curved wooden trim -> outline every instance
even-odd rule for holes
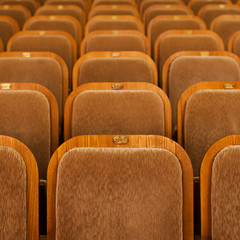
[[[170,30],[158,35],[160,36],[156,39],[154,47],[154,56],[156,65],[158,66],[159,62],[159,49],[160,43],[163,39],[165,37],[171,35],[208,35],[208,36],[210,35],[215,38],[218,42],[219,46],[219,51],[224,51],[224,45],[223,40],[220,38],[221,37],[214,32],[209,30]]]
[[[189,15],[194,15],[191,9],[188,7],[184,5],[176,4],[153,4],[146,8],[146,10],[145,10],[142,18],[143,20],[144,25],[147,27],[146,24],[146,17],[149,11],[150,12],[152,10],[157,9],[161,10],[162,9],[167,9],[165,10],[172,9],[184,9],[188,11],[189,13]]]
[[[2,39],[0,37],[0,52],[3,52],[4,50]]]
[[[206,26],[203,20],[196,16],[192,15],[161,15],[163,16],[158,16],[152,19],[149,23],[147,29],[147,35],[149,40],[152,45],[152,29],[154,24],[160,20],[171,20],[176,21],[190,19],[198,21],[202,28],[202,30],[205,30],[206,28]],[[160,35],[159,35],[152,47],[152,48],[156,48],[155,47],[156,42]],[[165,32],[161,34],[162,36]],[[180,31],[178,30],[173,30],[176,31]],[[171,31],[170,29],[169,31]]]
[[[20,29],[18,24],[16,20],[13,18],[6,15],[7,16],[0,16],[0,20],[4,20],[9,22],[13,25],[15,32],[15,33],[19,31]]]
[[[132,34],[140,36],[143,40],[145,44],[146,52],[147,55],[151,56],[151,45],[147,37],[142,33],[136,30],[116,30],[118,31],[110,30],[96,30],[98,31],[94,31],[86,35],[81,44],[81,56],[85,54],[86,52],[86,46],[88,39],[97,34],[101,35],[102,34],[107,35],[105,34],[114,35],[122,35],[126,34],[127,35]]]
[[[227,15],[223,14],[225,15],[221,15],[215,18],[214,19],[211,23],[210,25],[210,29],[211,31],[215,31],[214,28],[215,30],[215,26],[219,21],[224,20],[235,20],[240,22],[240,14],[238,15],[229,15],[229,14]]]
[[[199,90],[208,89],[220,89],[228,91],[227,90],[229,89],[225,89],[224,86],[226,84],[234,84],[234,89],[240,89],[240,82],[236,81],[235,82],[231,81],[232,82],[227,81],[223,82],[221,81],[219,82],[200,82],[193,85],[186,89],[181,96],[178,103],[177,113],[178,119],[177,117],[178,136],[178,143],[182,146],[184,147],[184,124],[185,106],[187,101],[191,94],[192,94]]]
[[[170,67],[172,62],[179,57],[184,56],[200,56],[204,57],[209,56],[219,56],[230,57],[234,59],[239,65],[240,67],[240,60],[238,56],[232,53],[225,51],[180,51],[182,52],[178,52],[172,55],[165,61],[162,72],[162,88],[164,92],[168,95],[169,93],[168,84],[169,86],[168,79],[168,75]]]
[[[90,33],[89,30],[90,26],[92,23],[92,22],[100,20],[118,21],[127,20],[131,21],[135,21],[138,24],[139,28],[139,32],[143,33],[143,34],[145,33],[144,26],[142,22],[139,18],[129,15],[99,15],[89,19],[85,27],[85,36]]]
[[[27,181],[27,196],[26,194],[27,200],[27,234],[26,238],[27,240],[34,239],[38,240],[39,238],[39,187],[38,189],[39,180],[38,169],[37,164],[35,158],[32,153],[25,144],[14,138],[7,136],[0,135],[0,146],[4,146],[9,147],[13,149],[20,154],[25,163],[26,167]]]
[[[72,36],[68,33],[63,31],[51,31],[49,30],[45,31],[30,30],[26,31],[22,31],[18,32],[11,37],[8,42],[7,47],[7,51],[11,51],[13,43],[16,38],[20,36],[31,36],[41,35],[39,36],[47,35],[45,36],[60,35],[65,36],[71,42],[72,46],[72,51],[73,59],[72,57],[73,64],[74,64],[77,58],[77,48],[76,43]]]
[[[211,9],[239,9],[240,11],[240,6],[238,6],[234,4],[211,4],[207,5],[201,8],[198,13],[198,17],[201,17],[202,13],[206,10]]]
[[[93,18],[95,16],[92,16],[96,10],[113,9],[127,9],[132,10],[130,11],[134,14],[131,16],[134,16],[140,19],[140,15],[136,8],[137,7],[134,7],[130,5],[121,5],[115,4],[117,5],[112,4],[114,5],[100,5],[93,7],[89,13],[88,18],[89,19]],[[113,13],[112,15],[114,15]]]
[[[212,239],[211,238],[211,188],[212,166],[216,156],[221,150],[228,146],[233,145],[240,145],[240,135],[230,135],[219,140],[214,144],[212,145],[205,155],[202,162],[200,173],[200,181],[201,203],[201,236],[202,240]]]
[[[72,137],[71,135],[72,129],[71,130],[72,114],[72,109],[73,103],[76,97],[81,93],[88,90],[113,90],[112,87],[113,84],[117,84],[114,82],[107,82],[103,83],[89,83],[83,84],[76,88],[68,97],[65,105],[64,112],[64,139],[65,141]],[[172,124],[171,126],[172,119],[172,115],[170,102],[167,96],[163,91],[163,90],[153,84],[149,83],[129,82],[126,83],[124,82],[118,84],[124,85],[122,89],[117,91],[132,90],[147,90],[152,91],[158,94],[161,98],[163,102],[165,111],[165,136],[171,138],[172,134]]]
[[[33,83],[10,83],[11,87],[10,91],[13,90],[27,90],[38,91],[45,95],[45,96],[48,100],[50,108],[51,132],[51,153],[52,155],[59,145],[59,116],[58,105],[56,100],[53,94],[45,87],[39,84]],[[0,85],[3,84],[5,83],[1,83]]]
[[[228,50],[229,52],[233,52],[233,45],[236,38],[240,35],[240,31],[236,32],[230,37],[228,44]]]
[[[127,135],[129,142],[125,145],[115,145],[112,140],[114,135],[93,135],[89,136],[79,136],[71,139],[66,142],[60,146],[54,154],[51,159],[48,167],[47,182],[47,232],[48,240],[52,240],[55,239],[56,220],[55,216],[56,216],[55,206],[56,202],[57,169],[63,155],[69,150],[73,148],[80,147],[104,147],[119,148],[117,147],[126,148],[162,148],[166,149],[172,153],[178,158],[180,163],[182,167],[183,175],[183,235],[185,240],[193,240],[193,172],[191,162],[187,154],[177,143],[170,139],[162,136],[133,135]]]
[[[60,64],[62,72],[63,79],[62,80],[62,98],[63,112],[64,110],[64,105],[68,95],[68,69],[66,64],[64,60],[58,55],[52,52],[27,52],[28,53],[29,53],[31,58],[40,58],[38,57],[45,58],[51,58],[55,60]],[[24,58],[26,53],[26,52],[4,52],[0,53],[0,58],[4,57],[7,58],[11,58],[20,57]]]
[[[149,2],[151,3],[153,1],[151,0],[144,0],[140,3],[139,12],[140,10],[140,15],[143,16],[147,8],[152,5],[157,4],[161,4],[161,1],[156,1],[159,3],[154,2],[156,3],[151,4],[143,11],[144,5],[145,4]],[[175,4],[179,5],[183,5],[186,6],[186,4],[182,1],[184,0],[175,0],[176,3]],[[165,2],[164,4],[163,2],[164,6],[166,3],[166,0],[165,0],[162,1]],[[173,4],[174,4],[174,3],[170,3]],[[178,3],[180,4],[177,4]]]
[[[94,59],[109,58],[116,59],[116,57],[113,57],[112,54],[114,52],[110,51],[106,51],[100,52],[101,51],[97,52],[90,52],[86,54],[85,54],[77,60],[73,68],[72,77],[72,81],[73,90],[75,90],[78,86],[79,71],[82,65],[86,60],[90,59]],[[119,55],[117,58],[138,58],[143,60],[147,62],[150,67],[152,71],[153,77],[153,84],[158,85],[158,75],[156,66],[153,60],[146,54],[141,52],[129,51],[122,51],[120,52],[116,52],[120,54]]]
[[[94,0],[92,4],[91,8],[95,8],[96,6],[103,5],[102,2],[102,0]],[[125,3],[123,4],[125,5],[129,5],[134,7],[137,8],[136,3],[134,0],[127,0],[128,3],[129,1],[129,4]],[[113,4],[110,5],[116,5],[122,2],[120,1],[122,0],[118,1],[120,0],[111,0],[109,1]],[[124,0],[125,1],[126,3],[126,0]]]

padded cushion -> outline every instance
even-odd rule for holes
[[[133,34],[121,34],[117,35],[113,34],[98,34],[91,36],[88,40],[86,44],[86,54],[87,52],[96,51],[138,51],[146,53],[146,48],[144,40],[139,35]]]
[[[81,66],[79,70],[79,74],[78,85],[89,82],[144,82],[148,82],[153,83],[153,75],[152,70],[148,63],[144,60],[136,57],[137,58],[97,58],[87,59]]]
[[[192,162],[194,174],[194,176],[199,176],[201,162],[205,154],[211,145],[215,143],[218,140],[228,135],[235,134],[240,134],[240,127],[239,123],[240,115],[240,90],[231,90],[200,90],[191,95],[186,103],[184,122],[184,146]]]
[[[211,198],[211,211],[212,239],[217,239],[221,240],[225,239],[234,240],[239,238],[240,232],[239,215],[240,217],[240,145],[230,146],[226,147],[218,153],[214,160],[212,168]]]
[[[26,232],[27,213],[27,209],[26,205],[27,203],[26,196],[27,182],[26,167],[24,162],[22,158],[14,149],[4,146],[0,146],[0,180],[1,184],[0,190],[1,194],[0,203],[0,210],[1,222],[0,227],[1,239],[8,240],[17,239],[22,240],[26,240],[27,233]]]
[[[173,128],[177,129],[176,128],[177,122],[177,104],[179,99],[184,91],[189,87],[195,83],[205,81],[240,81],[240,69],[239,65],[237,61],[230,57],[218,56],[180,56],[173,61],[170,66],[169,71],[168,84],[169,88],[169,97],[171,104],[172,108]]]
[[[0,39],[1,37],[3,44],[5,50],[9,39],[16,33],[14,24],[11,22],[7,20],[3,19],[2,20],[0,16]]]
[[[165,129],[164,106],[161,97],[154,92],[150,91],[128,91],[130,90],[118,91],[114,90],[110,91],[99,90],[97,91],[86,91],[78,95],[73,103],[72,118],[72,136],[97,134],[144,134],[165,135]]]
[[[1,114],[0,123],[0,134],[5,135],[11,136],[18,139],[28,146],[33,153],[37,161],[39,169],[39,174],[41,179],[46,179],[46,173],[48,162],[50,159],[50,139],[51,135],[50,128],[51,128],[50,121],[50,108],[49,103],[46,97],[41,93],[37,91],[23,90],[0,90],[0,110]]]
[[[105,149],[99,148],[76,148],[67,152],[62,158],[58,167],[56,194],[56,236],[58,240],[75,239],[82,239],[91,240],[99,238],[104,239],[137,239],[141,240],[166,239],[183,239],[182,206],[183,191],[182,186],[182,171],[178,159],[171,153],[164,149],[118,149],[109,148]]]

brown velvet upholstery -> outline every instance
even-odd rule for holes
[[[45,53],[40,52],[35,54],[30,57],[24,57],[28,54],[17,54],[10,52],[8,54],[6,53],[0,54],[0,73],[1,77],[0,82],[1,83],[7,82],[37,83],[42,85],[49,89],[54,95],[58,103],[60,116],[60,121],[63,116],[63,82],[63,70],[61,64],[57,61],[56,57],[46,56]]]
[[[22,158],[17,151],[9,147],[4,146],[0,146],[0,177],[1,185],[0,192],[1,190],[0,209],[1,222],[0,227],[0,233],[1,239],[8,240],[17,239],[22,240],[26,240],[27,232],[27,228],[26,224],[27,220],[27,180],[26,167],[24,162]]]
[[[171,103],[172,109],[172,115],[173,129],[177,129],[177,104],[179,99],[182,94],[187,88],[195,83],[205,81],[227,81],[240,81],[240,67],[238,62],[234,58],[225,56],[189,56],[185,56],[182,55],[174,59],[170,66],[168,76],[168,95]]]
[[[193,31],[193,34],[181,34],[179,31],[179,34],[171,33],[171,31],[168,31],[159,44],[158,56],[158,64],[159,82],[161,86],[162,69],[165,62],[168,58],[169,57],[173,54],[180,51],[216,51],[223,50],[223,45],[221,45],[218,38],[214,35],[209,32],[202,32],[200,31],[197,33]]]
[[[19,31],[19,27],[17,23],[13,18],[6,16],[0,16],[0,37],[2,40],[4,49],[6,49],[7,43],[10,38],[18,31]]]
[[[180,0],[139,0],[138,2],[139,6],[139,10],[142,17],[144,14],[146,9],[152,5],[159,4],[163,5],[166,4],[176,4],[183,5],[183,2]]]
[[[185,6],[181,5],[165,5],[156,4],[152,5],[146,9],[143,16],[143,20],[145,25],[145,30],[147,33],[147,29],[148,25],[153,18],[162,15],[191,15],[192,13],[190,9]]]
[[[200,9],[205,6],[211,4],[231,4],[231,1],[229,0],[191,0],[188,5],[192,10],[195,15],[197,15]]]
[[[98,5],[100,6],[93,7],[90,13],[89,14],[89,19],[95,16],[102,15],[130,15],[141,18],[140,17],[139,14],[136,8],[132,6],[128,5]]]
[[[114,52],[112,52],[108,55],[104,52],[100,53],[91,53],[84,56],[83,63],[81,58],[76,62],[77,69],[74,66],[74,71],[77,71],[77,76],[73,74],[73,78],[77,77],[77,86],[89,82],[146,82],[156,84],[155,79],[154,79],[157,74],[157,70],[155,65],[151,58],[144,54],[137,52],[126,52],[130,55],[124,56],[114,57]],[[78,62],[82,62],[81,67],[77,64]],[[150,66],[150,60],[153,63]],[[124,52],[118,54],[123,54]],[[148,60],[147,62],[146,57]]]
[[[74,56],[76,53],[76,46],[74,40],[72,42],[70,35],[61,31],[23,31],[18,33],[20,35],[15,35],[11,46],[8,42],[8,51],[47,51],[52,52],[60,56],[64,60],[68,67],[69,75],[69,79],[71,79],[71,74],[74,62]]]
[[[195,16],[187,15],[179,15],[177,16],[160,16],[153,18],[150,22],[148,26],[148,36],[151,40],[152,55],[153,57],[154,51],[154,45],[156,40],[159,36],[159,35],[168,30],[179,30],[183,29],[185,30],[189,29],[191,30],[195,29],[196,30],[205,29],[205,26],[201,19]]]
[[[3,16],[8,16],[13,18],[18,24],[20,29],[22,29],[23,25],[25,22],[30,16],[31,15],[29,11],[26,7],[19,5],[0,5],[0,15]]]
[[[39,2],[34,0],[17,0],[19,1],[13,0],[2,0],[1,3],[1,4],[10,5],[21,5],[25,7],[30,11],[31,15],[34,15],[35,12],[39,6]]]
[[[65,15],[75,17],[80,23],[82,27],[83,30],[84,28],[86,19],[85,15],[83,11],[79,6],[71,5],[45,5],[41,7],[36,11],[35,16],[39,16],[60,15]]]
[[[56,235],[58,240],[73,239],[95,239],[97,238],[108,239],[183,239],[183,220],[182,207],[183,203],[182,174],[182,169],[178,159],[171,152],[164,149],[122,149],[104,148],[75,148],[65,153],[58,166],[57,176],[56,197]]]
[[[229,14],[235,15],[240,14],[240,6],[232,5],[224,4],[226,5],[216,5],[212,4],[214,5],[208,5],[204,7],[199,11],[198,15],[202,18],[206,25],[209,30],[211,22],[215,19],[213,18],[215,18],[221,15],[231,15]]]
[[[211,25],[211,30],[212,30],[218,34],[223,40],[225,48],[226,51],[228,48],[228,43],[231,36],[236,32],[240,30],[240,20],[239,15],[223,15],[225,16],[220,16],[215,19],[214,20]]]
[[[165,118],[163,101],[159,95],[152,91],[135,90],[127,91],[119,91],[111,90],[107,91],[101,90],[91,90],[80,93],[73,102],[72,117],[72,136],[98,134],[142,134],[165,135]]]
[[[0,134],[4,135],[8,135],[14,137],[18,139],[27,145],[33,153],[38,163],[40,178],[46,178],[46,173],[48,162],[50,158],[51,142],[51,137],[50,106],[48,100],[45,95],[37,91],[25,90],[0,90],[0,110],[1,114],[0,123],[1,129]]]
[[[240,233],[240,225],[239,223],[240,209],[240,148],[239,144],[235,146],[230,146],[226,147],[219,152],[214,159],[212,170],[211,197],[211,217],[212,239],[217,239],[221,240],[226,239],[233,240],[238,238]]]
[[[95,31],[91,33],[83,40],[81,48],[81,56],[85,53],[96,51],[137,51],[149,54],[150,50],[148,53],[148,48],[150,48],[150,44],[144,35],[136,31],[128,31],[123,30],[119,31]],[[148,46],[146,46],[145,40],[148,44]]]
[[[240,112],[239,110],[240,104],[239,98],[240,94],[240,89],[229,90],[231,89],[223,90],[206,90],[200,90],[192,94],[189,98],[186,103],[184,118],[184,147],[188,154],[192,162],[194,172],[194,176],[199,176],[200,165],[204,155],[210,146],[219,139],[230,134],[240,134],[240,124],[239,126]]]
[[[91,32],[99,30],[136,30],[141,32],[144,33],[144,30],[143,23],[136,17],[128,15],[123,15],[117,16],[119,15],[103,16],[96,16],[90,19],[86,25],[85,30],[85,35],[86,35]]]
[[[89,10],[89,6],[87,1],[81,0],[47,0],[45,3],[45,5],[75,5],[81,8],[87,17],[87,14]]]

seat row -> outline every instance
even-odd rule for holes
[[[193,175],[191,163],[187,154],[180,145],[170,139],[161,136],[131,135],[120,136],[112,135],[80,136],[70,139],[59,147],[51,158],[48,168],[47,209],[47,239],[76,239],[80,237],[84,239],[95,239],[100,237],[106,239],[116,239],[120,238],[129,239],[194,239],[193,230]],[[201,239],[237,239],[239,230],[239,213],[240,135],[230,135],[213,144],[204,157],[201,169]],[[34,156],[28,148],[19,140],[5,136],[0,136],[0,179],[4,179],[2,186],[4,194],[1,198],[0,212],[4,219],[4,224],[1,228],[1,236],[5,239],[39,239],[38,222],[38,170]]]

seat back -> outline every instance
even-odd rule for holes
[[[26,20],[31,17],[31,13],[30,12],[26,7],[19,5],[0,5],[0,15],[3,16],[8,16],[12,18],[17,22],[20,29],[21,30]]]
[[[148,83],[115,83],[90,83],[81,85],[70,94],[65,104],[64,119],[64,134],[65,140],[78,135],[99,134],[144,134],[163,135],[171,138],[171,107],[168,99],[164,92],[155,85]]]
[[[1,238],[6,240],[17,239],[28,239],[26,240],[34,239],[39,240],[39,221],[38,217],[39,213],[39,209],[38,170],[35,158],[29,149],[20,141],[12,137],[0,135],[0,162],[1,166],[0,170],[1,190],[1,205],[0,212],[1,218],[4,224],[1,224]]]
[[[89,52],[98,51],[137,51],[145,53],[149,55],[151,54],[150,43],[146,36],[140,32],[139,31],[131,30],[112,30],[114,31],[108,30],[101,30],[99,31],[95,31],[88,34],[83,40],[81,44],[81,55],[82,55]]]
[[[203,51],[188,51],[184,52],[179,52],[172,55],[168,58],[164,65],[163,70],[162,87],[169,97],[171,103],[172,109],[172,116],[173,120],[172,123],[173,133],[176,137],[177,125],[177,104],[183,92],[189,87],[194,84],[198,82],[207,81],[226,81],[227,78],[229,82],[230,81],[240,81],[240,60],[237,56],[233,54],[228,52],[218,51],[213,52]]]
[[[191,163],[186,153],[178,144],[167,138],[159,136],[113,136],[79,136],[68,141],[61,146],[51,159],[48,170],[47,205],[48,220],[47,225],[48,239],[67,239],[70,233],[73,240],[80,236],[84,239],[96,239],[97,235],[109,239],[160,239],[193,239],[193,181]]]
[[[1,129],[0,134],[14,137],[25,143],[33,153],[38,163],[40,179],[46,179],[46,172],[48,163],[52,153],[53,153],[58,146],[59,122],[57,103],[52,93],[47,89],[41,85],[30,83],[1,83],[0,88],[0,107],[1,115],[0,120]]]
[[[158,84],[157,70],[156,66],[152,59],[147,55],[143,53],[137,52],[92,52],[84,55],[80,58],[78,60],[74,66],[73,73],[73,91],[80,85],[85,83],[94,82],[146,82],[152,83],[156,85]]]
[[[180,51],[224,51],[224,45],[222,39],[215,33],[211,31],[207,30],[188,30],[190,31],[182,30],[173,30],[171,31],[167,31],[160,35],[156,41],[155,46],[155,62],[158,68],[159,78],[159,83],[161,87],[162,81],[162,72],[163,66],[165,62],[171,55]]]
[[[196,30],[204,29],[206,28],[204,22],[199,18],[195,16],[191,15],[180,15],[172,16],[164,15],[162,16],[158,16],[152,19],[148,25],[148,27],[147,34],[151,44],[152,54],[152,58],[153,56],[156,58],[154,55],[154,45],[156,41],[159,36],[160,35],[166,31],[171,30],[187,30],[187,29],[191,30],[195,29]]]
[[[92,8],[93,8],[100,5],[127,5],[131,6],[136,7],[136,2],[133,0],[94,0],[94,2],[92,4]]]
[[[239,98],[240,94],[240,82],[201,82],[189,87],[182,95],[178,104],[178,141],[184,148],[189,155],[193,165],[194,177],[199,177],[200,173],[200,168],[203,157],[211,145],[221,138],[228,135],[240,133],[240,127],[239,122],[240,114],[239,110],[240,104]]]
[[[204,157],[201,168],[201,222],[201,236],[203,240],[208,239],[237,239],[240,228],[239,224],[240,204],[239,200],[240,190],[239,186],[240,176],[240,135],[232,135],[217,141],[208,151]],[[223,226],[225,227],[218,227]]]
[[[210,26],[213,20],[217,17],[221,15],[228,15],[233,14],[231,15],[236,15],[240,14],[240,6],[229,4],[223,4],[217,5],[215,4],[211,5],[211,4],[203,7],[199,10],[198,15],[205,23],[208,29],[210,29]]]
[[[240,56],[240,51],[239,47],[240,39],[240,31],[235,32],[231,37],[230,37],[228,45],[228,51],[232,52],[238,56],[239,58]]]

